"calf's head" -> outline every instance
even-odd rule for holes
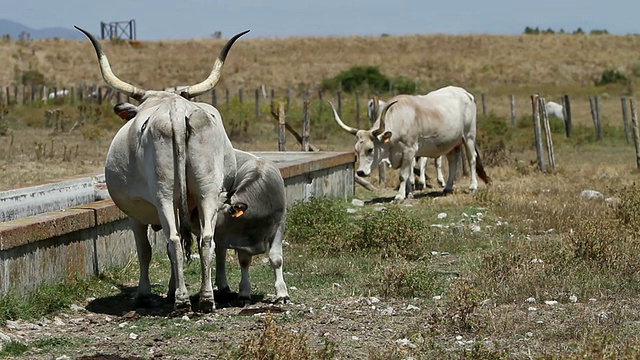
[[[359,176],[369,176],[374,168],[377,168],[382,160],[389,157],[389,150],[393,135],[391,131],[385,131],[385,124],[388,110],[398,101],[394,101],[384,108],[380,117],[371,130],[366,130],[354,128],[347,125],[341,120],[333,104],[329,102],[333,110],[335,120],[342,129],[356,136],[355,151],[358,157],[359,163],[356,173]]]

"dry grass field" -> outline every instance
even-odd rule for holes
[[[0,331],[12,337],[0,356],[35,359],[67,357],[90,358],[109,353],[117,358],[368,359],[632,359],[640,357],[640,256],[638,172],[633,143],[627,145],[621,119],[620,96],[637,96],[640,79],[640,37],[603,35],[467,36],[426,35],[397,37],[303,38],[241,40],[231,49],[219,89],[254,89],[263,84],[282,95],[289,85],[300,91],[355,65],[377,65],[386,75],[417,78],[424,92],[446,84],[458,84],[473,91],[480,109],[481,93],[487,94],[488,115],[478,117],[479,148],[493,184],[481,184],[478,194],[465,193],[468,177],[457,180],[455,194],[443,197],[439,188],[425,189],[401,205],[389,204],[397,179],[392,171],[376,193],[358,188],[355,196],[367,202],[362,208],[341,201],[300,204],[289,212],[284,272],[293,301],[270,316],[241,316],[241,309],[225,306],[212,314],[172,318],[166,304],[154,309],[137,309],[130,305],[138,275],[135,263],[88,282],[79,280],[56,290],[46,289],[25,301],[22,296],[0,298]],[[120,124],[108,105],[91,104],[83,113],[73,104],[5,107],[3,115],[5,130],[0,139],[0,189],[77,174],[101,172],[109,142]],[[123,43],[104,43],[116,74],[139,86],[154,88],[197,82],[208,73],[223,41],[204,40],[143,42],[139,48]],[[60,41],[0,42],[0,85],[11,84],[24,71],[36,69],[54,84],[101,83],[95,56],[88,41]],[[565,138],[560,122],[551,119],[557,169],[546,174],[537,170],[529,98],[535,91],[556,102],[563,93],[571,94],[574,128],[571,138]],[[276,131],[266,103],[256,119],[252,101],[241,104],[235,99],[219,107],[235,146],[247,150],[277,150]],[[352,150],[354,138],[338,128],[315,97],[312,101],[312,144],[326,150]],[[272,290],[272,271],[257,258],[251,269],[257,308],[271,306],[264,299]],[[604,139],[597,142],[591,118],[588,95],[601,95]],[[159,302],[166,289],[168,262],[154,258],[152,279]],[[57,130],[45,125],[44,110],[62,108],[66,129]],[[627,83],[596,86],[595,81],[608,69],[626,74]],[[345,121],[355,125],[355,100],[350,93],[343,100]],[[301,100],[297,96],[286,119],[299,129]],[[510,124],[509,94],[516,95],[516,124]],[[582,190],[599,190],[603,198],[589,200],[581,197]],[[188,271],[191,284],[198,284],[199,269],[192,263]],[[238,283],[237,266],[230,269],[231,284]],[[84,119],[85,125],[70,133],[71,124]],[[289,135],[287,149],[298,149]],[[69,310],[72,302],[88,310]]]
[[[592,35],[556,35],[505,36],[472,35],[462,36],[437,35],[260,39],[241,39],[232,50],[226,64],[219,88],[252,90],[263,84],[269,87],[282,90],[289,86],[310,87],[354,65],[376,65],[388,76],[402,76],[419,81],[423,89],[427,90],[449,83],[459,84],[475,92],[502,94],[538,91],[543,93],[588,92],[593,90],[593,82],[606,70],[619,70],[628,75],[640,75],[640,36]],[[141,87],[155,89],[197,82],[207,75],[214,59],[225,40],[200,39],[187,41],[142,41],[135,47],[126,42],[104,42],[105,50],[110,57],[115,74]],[[43,40],[39,41],[0,41],[0,57],[4,65],[0,68],[0,86],[14,85],[27,70],[39,70],[49,82],[58,86],[71,86],[80,82],[101,83],[94,52],[88,41]]]

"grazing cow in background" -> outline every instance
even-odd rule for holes
[[[341,128],[357,137],[355,148],[358,155],[359,163],[357,171],[358,176],[370,176],[372,168],[377,167],[383,159],[388,158],[393,168],[400,169],[400,189],[394,200],[399,203],[412,193],[409,183],[415,156],[436,158],[442,155],[447,155],[450,170],[444,192],[445,194],[453,192],[453,184],[457,167],[456,149],[466,148],[470,171],[471,182],[469,188],[474,193],[478,186],[476,172],[487,184],[491,181],[484,170],[476,146],[476,107],[473,95],[459,87],[449,86],[431,92],[425,95],[398,95],[391,99],[369,131],[346,126],[331,103],[335,120]]]
[[[50,92],[47,96],[42,98],[42,101],[51,100],[64,97],[69,96],[70,93],[68,89],[62,89],[54,92]]]
[[[559,119],[563,121],[565,121],[564,116],[563,106],[560,104],[550,101],[545,103],[545,109],[549,117],[550,116],[554,116]]]
[[[387,103],[375,97],[367,102],[367,116],[372,123],[376,121],[378,115],[381,109],[384,109]],[[416,157],[412,166],[415,170],[415,163],[418,163],[418,183],[422,188],[426,188],[426,183],[427,177],[426,170],[428,158],[426,157]],[[442,170],[442,166],[443,156],[440,156],[435,159],[435,164],[438,184],[444,187],[445,186],[445,182]],[[389,165],[390,164],[387,158],[381,161]],[[411,177],[411,183],[413,188],[415,178]]]
[[[88,31],[75,27],[88,37],[96,51],[102,76],[107,84],[117,91],[141,102],[135,109],[129,108],[118,113],[129,120],[116,134],[108,151],[105,167],[105,179],[110,196],[116,205],[129,216],[130,222],[136,241],[140,271],[137,300],[144,302],[149,299],[151,292],[148,271],[151,258],[151,249],[147,234],[148,224],[156,228],[161,227],[168,242],[167,248],[172,266],[172,277],[175,281],[175,292],[168,294],[177,310],[190,309],[190,300],[183,272],[183,263],[190,255],[192,238],[190,222],[190,212],[197,208],[199,216],[198,247],[200,253],[202,277],[199,299],[199,310],[206,312],[215,308],[214,296],[211,278],[211,264],[214,252],[214,231],[218,218],[218,212],[226,199],[225,193],[231,188],[235,179],[237,168],[234,150],[225,130],[219,111],[209,104],[192,102],[188,100],[213,89],[220,77],[221,70],[228,52],[236,40],[248,31],[236,35],[227,42],[215,62],[208,78],[183,90],[180,94],[163,91],[143,90],[116,77],[100,44]]]
[[[235,150],[236,160],[238,168],[235,181],[219,214],[215,231],[216,269],[216,285],[220,293],[230,293],[226,275],[226,249],[236,249],[241,270],[241,279],[239,287],[239,300],[243,306],[251,303],[251,286],[249,278],[249,268],[253,255],[262,254],[269,250],[269,260],[275,272],[276,301],[287,302],[289,297],[283,274],[283,258],[282,251],[285,229],[286,203],[284,182],[280,171],[274,163],[243,151]]]

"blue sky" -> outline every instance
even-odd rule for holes
[[[226,37],[246,29],[251,29],[250,37],[322,36],[331,35],[430,34],[435,33],[458,34],[482,33],[495,34],[520,34],[526,26],[572,31],[580,27],[587,32],[593,29],[605,29],[614,34],[640,33],[640,0],[573,0],[569,1],[555,0],[524,1],[518,0],[446,0],[442,1],[418,0],[344,0],[340,1],[280,0],[263,1],[235,0],[100,0],[0,0],[1,17],[18,22],[32,28],[80,26],[96,34],[100,32],[100,22],[125,21],[135,18],[138,39],[147,40],[205,38],[219,30]]]

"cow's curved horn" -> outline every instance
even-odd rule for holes
[[[190,86],[182,91],[181,95],[189,99],[202,94],[214,88],[220,77],[221,70],[227,55],[234,42],[243,35],[249,32],[251,30],[247,30],[237,34],[228,41],[220,53],[213,66],[213,68],[208,78],[200,83]]]
[[[103,78],[108,85],[120,92],[135,99],[140,101],[147,91],[143,90],[119,79],[112,71],[106,55],[103,50],[101,45],[94,36],[84,29],[74,26],[78,30],[85,34],[89,39],[94,47],[98,58],[101,72]]]
[[[354,135],[357,133],[358,129],[349,126],[344,123],[340,118],[333,104],[329,101],[328,101],[333,111],[335,120],[341,128],[350,133]]]
[[[391,106],[398,102],[397,100],[392,102],[391,102],[385,106],[383,110],[379,120],[379,124],[378,128],[372,131],[373,136],[377,136],[385,132],[385,121],[386,115]]]
[[[376,96],[375,95],[372,99],[373,103],[373,117],[374,117],[373,121],[375,121],[375,119],[377,116],[379,112],[379,98]]]

